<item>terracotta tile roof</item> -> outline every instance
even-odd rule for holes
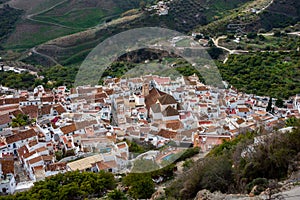
[[[21,147],[17,150],[17,151],[20,158],[22,158],[24,155],[29,153],[29,151],[26,145],[25,145]]]
[[[177,134],[177,132],[167,130],[163,129],[162,129],[156,134],[165,138],[171,139],[169,138],[175,138]]]
[[[117,145],[119,149],[126,148],[126,144],[124,143],[120,143],[122,144],[117,144]]]
[[[246,113],[251,111],[247,108],[238,108],[238,111],[241,112],[246,112]]]
[[[198,86],[197,88],[196,86],[196,91],[208,91],[208,88],[205,86]]]
[[[166,84],[170,83],[171,79],[168,77],[154,77],[153,80],[157,82],[159,84]]]
[[[163,116],[175,116],[179,115],[179,112],[171,106],[169,106],[162,112]]]
[[[178,129],[182,128],[183,125],[182,124],[179,120],[169,120],[171,121],[166,121],[166,128],[174,130],[178,130]]]
[[[65,126],[61,128],[60,128],[63,133],[66,134],[71,133],[77,130],[76,127],[76,126],[73,122],[72,124]]]
[[[45,147],[41,147],[35,150],[35,151],[39,153],[40,152],[47,151],[47,148]]]
[[[32,105],[27,106],[21,107],[21,111],[22,110],[24,114],[28,115],[30,118],[37,118],[38,116],[38,106]]]
[[[37,144],[38,144],[37,140],[32,140],[28,142],[28,146],[31,147],[36,145]]]
[[[20,100],[19,98],[5,98],[4,101],[5,106],[6,105],[11,104],[19,104]]]
[[[9,113],[15,117],[17,117],[17,115],[21,114],[25,114],[20,110],[19,109],[15,110]]]
[[[0,106],[0,112],[3,111],[1,112],[5,111],[10,112],[19,108],[19,105],[2,105],[4,106]]]
[[[99,170],[105,170],[115,168],[117,167],[117,164],[115,160],[111,160],[113,161],[105,161],[107,162],[101,161],[96,163],[97,166]]]
[[[91,125],[97,124],[97,120],[87,120],[83,121],[74,123],[76,124],[77,130],[84,129],[86,127],[93,126]]]
[[[155,88],[152,88],[149,92],[149,93],[145,98],[146,109],[147,108],[149,110],[151,106],[152,105],[156,103],[158,98],[162,95],[166,94],[162,92]]]
[[[45,161],[53,161],[53,157],[54,159],[53,155],[42,155],[42,159]]]
[[[41,165],[39,166],[37,166],[33,167],[34,172],[36,172],[42,170],[43,170],[43,166]]]
[[[31,165],[38,162],[43,161],[42,156],[38,156],[29,160],[28,161],[29,164]]]
[[[158,98],[158,101],[161,103],[159,104],[166,105],[173,104],[177,104],[177,102],[173,96],[168,94],[166,94]]]
[[[12,121],[8,113],[6,114],[0,115],[0,125],[8,124],[9,123]]]
[[[53,105],[43,105],[40,110],[40,114],[42,115],[46,115],[50,114],[52,106]]]
[[[95,99],[99,99],[106,98],[108,97],[106,93],[102,92],[103,93],[99,93],[95,94]]]
[[[32,152],[25,153],[23,156],[23,158],[26,158],[24,159],[28,158],[33,155],[37,153],[35,151],[31,151]]]
[[[241,119],[239,119],[236,121],[239,125],[245,122],[245,120],[244,120],[240,118]]]
[[[107,95],[112,95],[114,92],[114,90],[112,89],[106,89],[105,91]]]
[[[41,97],[41,102],[53,102],[54,101],[54,97],[52,96],[44,96],[46,97]]]
[[[67,163],[61,162],[63,163],[53,163],[48,165],[47,167],[47,171],[55,171],[66,170]]]
[[[31,129],[24,131],[20,131],[20,132],[10,136],[6,137],[6,141],[8,145],[9,144],[19,141],[31,138],[38,135],[37,134],[34,130],[35,129]]]
[[[2,158],[1,159],[1,169],[3,174],[6,174],[10,173],[14,174],[14,159],[13,155],[8,155],[10,156],[6,156]]]
[[[55,109],[59,115],[67,111],[65,109],[62,105],[58,104],[55,104],[57,105],[54,105],[53,109],[54,107],[54,111]]]

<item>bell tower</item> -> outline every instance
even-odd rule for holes
[[[144,97],[148,95],[149,93],[149,84],[148,83],[144,83],[142,89],[142,94]]]

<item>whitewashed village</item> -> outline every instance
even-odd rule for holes
[[[161,77],[157,75],[148,75],[142,77],[129,79],[111,78],[105,80],[103,86],[83,86],[69,89],[63,86],[49,90],[39,86],[32,92],[2,88],[0,102],[0,164],[1,173],[0,192],[6,194],[25,190],[31,187],[35,182],[56,174],[71,171],[89,171],[98,172],[102,170],[116,174],[129,172],[132,160],[136,157],[129,150],[128,141],[135,141],[141,144],[150,143],[156,148],[163,147],[171,142],[175,143],[181,148],[199,147],[202,152],[207,152],[215,146],[221,144],[224,140],[228,140],[248,131],[282,129],[285,120],[290,117],[300,118],[300,96],[296,95],[284,101],[285,108],[277,108],[273,99],[272,112],[265,112],[270,98],[237,92],[235,88],[219,89],[202,84],[197,76],[182,77],[172,80],[168,77]],[[156,158],[158,162],[172,154],[172,148],[169,152],[158,153]],[[25,124],[17,124],[16,118],[25,117],[29,123]]]

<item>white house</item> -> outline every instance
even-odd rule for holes
[[[13,174],[11,173],[5,175],[1,175],[0,184],[0,193],[5,194],[13,194],[15,190],[16,186],[16,181]]]

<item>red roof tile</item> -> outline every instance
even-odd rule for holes
[[[27,106],[21,107],[21,111],[22,110],[24,114],[28,115],[30,118],[37,118],[38,116],[38,106],[32,105]]]
[[[6,140],[7,144],[9,144],[19,141],[31,138],[38,135],[37,134],[34,130],[35,129],[31,129],[24,131],[20,131],[20,132],[13,135],[11,135],[7,137],[6,136]]]
[[[14,174],[14,158],[11,154],[11,156],[6,156],[2,158],[1,159],[1,165],[2,173],[5,174],[11,173]]]
[[[0,115],[0,125],[8,124],[9,123],[12,121],[8,113],[6,114]]]
[[[62,105],[58,104],[55,104],[57,105],[54,105],[54,110],[56,110],[59,115],[67,111],[65,109]]]
[[[172,138],[175,138],[177,134],[177,132],[167,130],[163,129],[162,129],[156,134],[165,138],[170,138],[168,139]]]
[[[65,126],[61,128],[60,128],[63,133],[66,134],[71,133],[77,130],[76,127],[76,126],[73,122],[72,124]]]

